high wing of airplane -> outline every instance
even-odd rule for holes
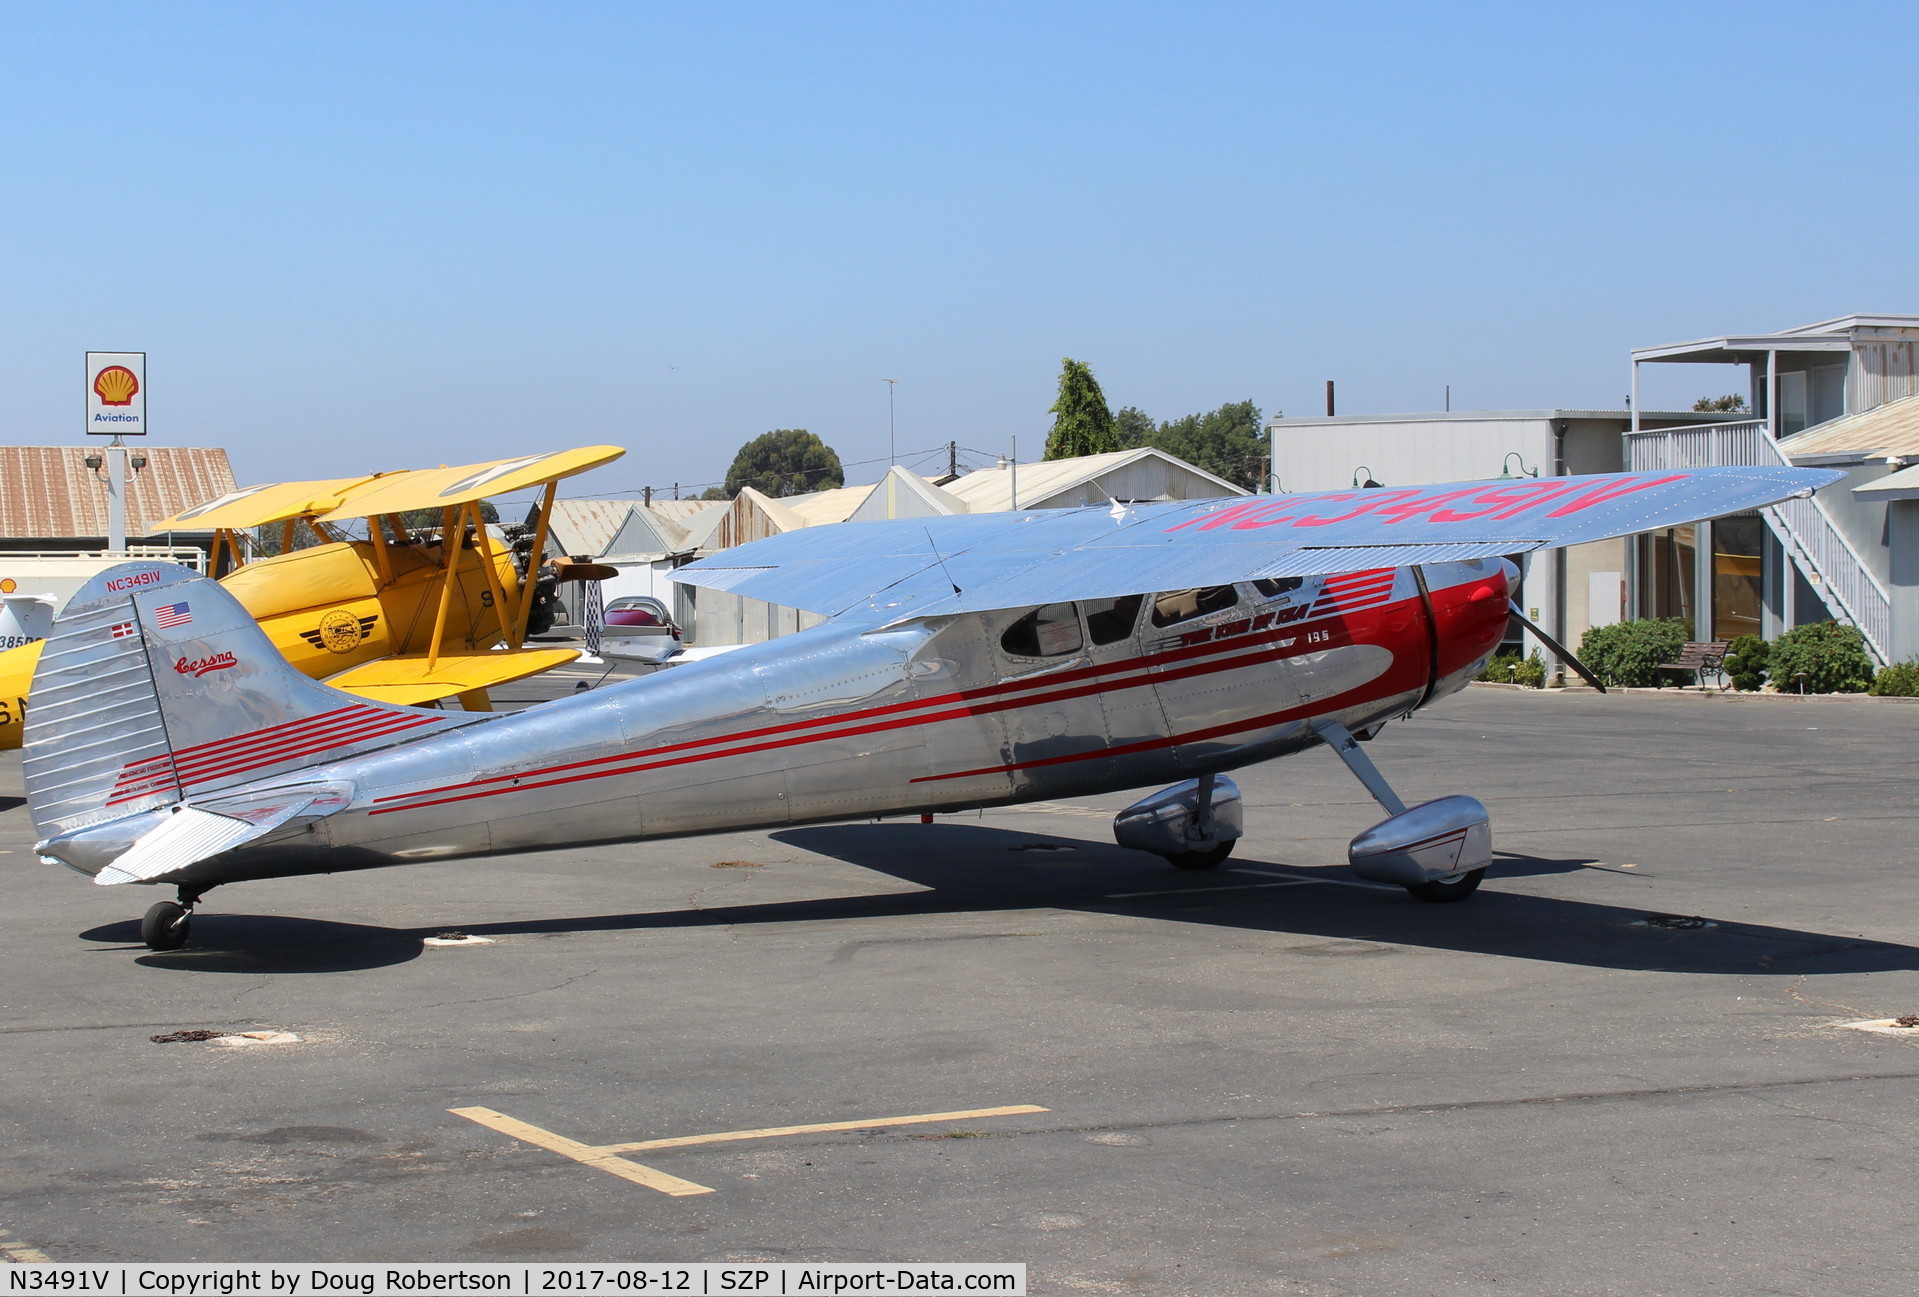
[[[1325,744],[1346,762],[1387,814],[1351,841],[1352,869],[1432,902],[1468,897],[1492,860],[1490,818],[1476,798],[1457,794],[1407,808],[1359,745],[1383,726],[1464,687],[1494,652],[1507,626],[1514,553],[1637,532],[1766,505],[1829,484],[1836,472],[1778,467],[1710,469],[854,524],[774,537],[681,570],[677,579],[833,613],[829,621],[796,635],[503,716],[427,710],[349,695],[296,672],[233,595],[210,580],[164,564],[131,564],[99,577],[58,617],[35,679],[23,769],[41,857],[110,884],[141,882],[178,888],[146,913],[142,936],[156,950],[184,943],[192,909],[210,888],[243,880],[658,837],[981,807],[1164,785],[1116,817],[1116,840],[1192,869],[1219,865],[1243,829],[1239,795],[1226,771]]]
[[[574,649],[524,647],[525,638],[550,626],[554,584],[568,572],[539,570],[557,483],[623,456],[621,447],[595,446],[477,464],[251,487],[208,501],[152,526],[152,533],[186,530],[215,533],[210,568],[262,627],[280,654],[300,673],[358,697],[412,705],[456,696],[471,710],[489,708],[487,690],[576,659]],[[20,746],[30,681],[42,649],[36,642],[0,654],[0,749]],[[480,516],[483,499],[536,486],[545,488],[535,535],[519,549],[498,543]],[[280,526],[281,554],[248,561],[246,537],[253,529]],[[365,539],[347,539],[342,525],[364,519]],[[430,510],[433,525],[408,528],[402,519]],[[303,531],[318,543],[295,550],[294,537]]]

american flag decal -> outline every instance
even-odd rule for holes
[[[135,633],[135,626],[131,621],[113,625],[110,629],[112,638],[123,638],[131,636]]]
[[[177,603],[155,607],[153,617],[156,629],[172,629],[189,624],[192,620],[189,605],[185,600]]]

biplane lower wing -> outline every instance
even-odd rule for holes
[[[398,705],[416,705],[516,681],[578,659],[578,649],[543,649],[443,652],[432,662],[424,653],[381,658],[325,679],[324,683],[334,689],[360,697]]]
[[[1602,540],[1740,512],[1813,492],[1842,476],[1831,470],[1757,466],[1578,476],[1234,498],[1193,502],[868,522],[794,531],[735,548],[674,571],[673,580],[810,611],[885,624],[918,618],[1289,576],[1319,575],[1491,557]]]

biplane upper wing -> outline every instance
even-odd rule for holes
[[[673,572],[673,580],[787,606],[886,624],[916,618],[1288,576],[1317,575],[1506,555],[1593,541],[1721,516],[1811,493],[1842,476],[1830,470],[1761,466],[1457,483],[1402,488],[1255,496],[1195,502],[883,521],[793,531],[735,548]]]
[[[397,472],[362,481],[346,492],[325,517],[334,520],[407,512],[424,508],[446,508],[571,477],[617,459],[626,453],[622,447],[600,445],[477,464]]]
[[[150,526],[148,536],[174,531],[240,530],[296,518],[306,514],[320,514],[338,507],[342,495],[350,488],[375,479],[360,477],[267,484],[244,488],[200,504]]]
[[[425,654],[396,655],[378,659],[325,679],[324,683],[333,688],[357,696],[399,705],[415,705],[519,680],[578,659],[578,650],[567,648],[542,648],[538,649],[442,652],[433,661]]]

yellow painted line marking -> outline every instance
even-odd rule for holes
[[[678,1178],[619,1156],[626,1153],[801,1134],[822,1133],[1050,1112],[1037,1104],[1000,1107],[870,1119],[743,1130],[595,1146],[575,1141],[484,1107],[455,1108],[448,1111],[506,1135],[671,1196],[689,1196],[714,1192],[711,1188]]]
[[[600,1146],[599,1152],[616,1154],[667,1148],[677,1148],[721,1142],[814,1133],[819,1133],[1048,1112],[1046,1108],[1033,1105],[1017,1105],[1002,1107],[862,1120],[755,1129]]]
[[[4,1255],[9,1263],[25,1264],[50,1263],[51,1258],[43,1252],[26,1244],[12,1241],[6,1233],[0,1231],[0,1255]]]
[[[690,1196],[711,1193],[712,1189],[624,1159],[607,1150],[574,1141],[484,1107],[468,1107],[448,1111],[504,1134],[671,1196]]]

